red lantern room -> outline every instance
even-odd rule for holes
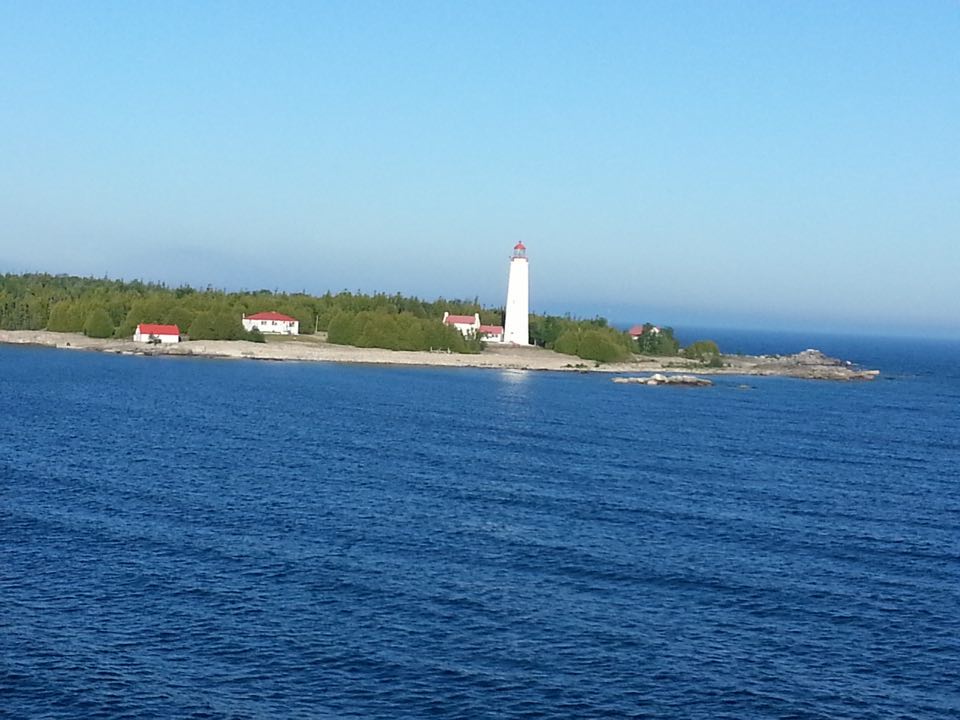
[[[514,247],[513,252],[513,258],[526,258],[526,247],[522,242],[518,242]]]

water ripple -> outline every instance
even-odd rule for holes
[[[896,382],[847,387],[769,379],[746,393],[625,393],[601,377],[534,374],[509,384],[496,373],[191,361],[175,362],[0,348],[0,393],[17,399],[0,418],[0,717],[21,718],[551,718],[596,717],[763,718],[960,717],[960,502],[956,437],[960,437],[954,380],[902,377]]]

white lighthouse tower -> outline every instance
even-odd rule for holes
[[[522,242],[518,242],[515,246],[511,257],[505,313],[504,342],[519,345],[529,345],[529,327],[528,323],[529,307],[529,284],[528,261],[526,254],[526,248]]]

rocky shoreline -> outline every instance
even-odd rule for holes
[[[762,376],[778,376],[811,379],[848,381],[853,380],[873,380],[880,374],[880,370],[863,369],[850,362],[830,357],[815,349],[809,349],[798,353],[786,355],[742,356],[723,356],[724,368],[717,369],[716,373]],[[699,374],[710,370],[698,370]]]
[[[876,370],[864,370],[848,362],[829,357],[816,350],[781,356],[758,356],[724,355],[720,367],[709,367],[699,362],[676,357],[635,356],[634,362],[599,364],[536,347],[491,346],[478,354],[451,354],[443,352],[396,351],[374,348],[361,348],[330,344],[318,336],[272,337],[265,344],[242,341],[193,341],[170,345],[146,345],[127,340],[89,338],[81,334],[40,331],[18,331],[0,330],[0,343],[35,345],[75,350],[86,350],[132,355],[349,363],[415,366],[620,373],[677,373],[681,374],[775,376],[837,381],[872,380],[880,373]]]

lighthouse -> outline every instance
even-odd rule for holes
[[[505,312],[504,342],[519,345],[529,345],[528,317],[529,313],[529,285],[528,262],[525,245],[519,241],[514,248],[510,263],[507,297]]]

